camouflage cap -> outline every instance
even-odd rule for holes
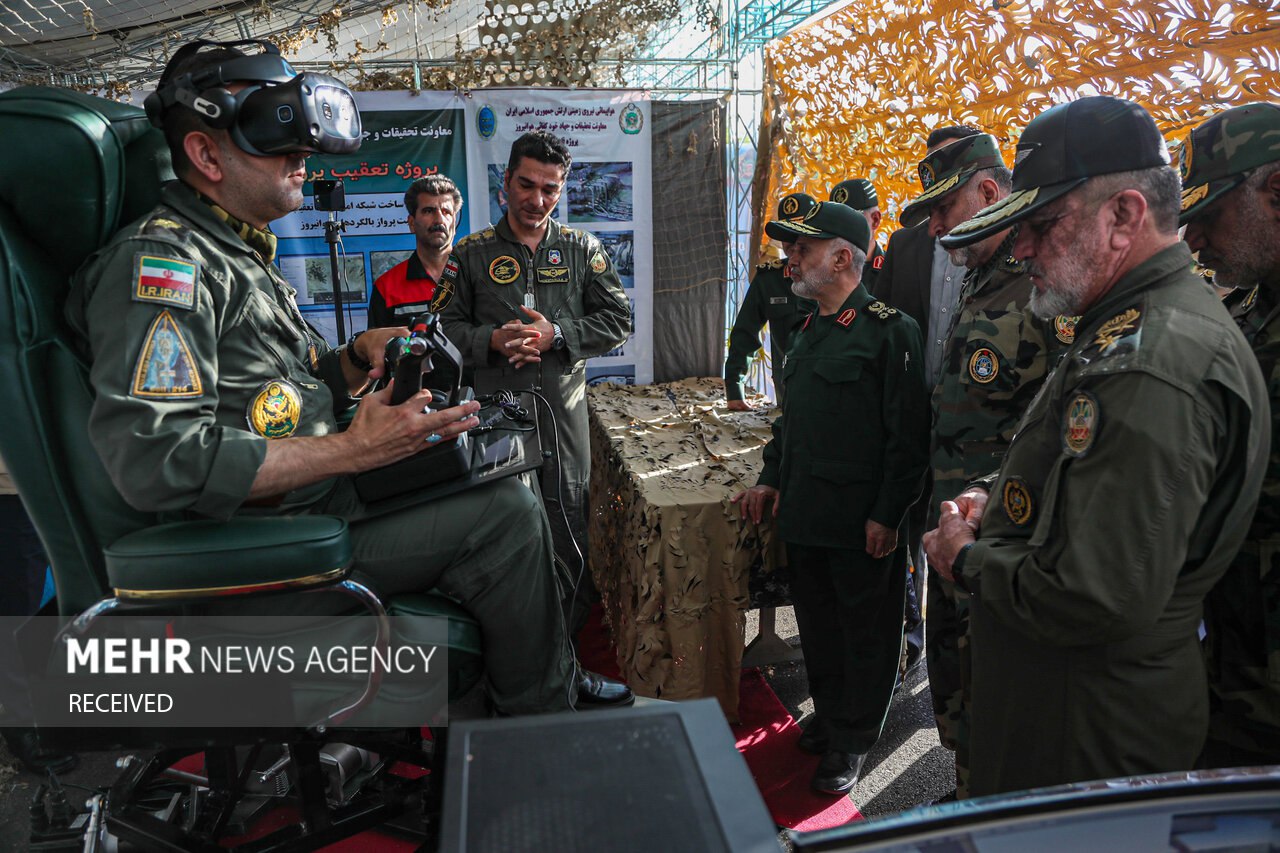
[[[911,227],[925,220],[928,216],[930,207],[940,199],[957,191],[979,170],[1004,165],[995,136],[988,134],[978,134],[956,140],[935,150],[917,166],[923,193],[907,204],[900,216],[901,225]]]
[[[842,181],[833,187],[829,196],[830,201],[845,204],[858,211],[864,211],[878,206],[878,195],[874,186],[867,178],[855,178]]]
[[[829,201],[816,204],[802,219],[783,220],[766,223],[765,230],[768,236],[786,243],[793,243],[800,237],[811,237],[819,239],[843,238],[866,253],[870,244],[870,228],[864,216],[859,212],[844,204]]]
[[[1209,205],[1244,181],[1250,171],[1260,166],[1280,160],[1280,105],[1272,103],[1258,103],[1227,110],[1211,118],[1194,129],[1183,143],[1179,166],[1183,183],[1180,224],[1187,224],[1206,209]]]
[[[971,245],[1009,227],[1096,176],[1170,165],[1169,150],[1153,118],[1140,104],[1110,96],[1092,96],[1051,107],[1028,124],[1017,146],[1011,193],[955,227],[938,241],[946,250]]]
[[[797,219],[802,217],[806,214],[818,203],[816,199],[806,193],[792,193],[783,197],[780,201],[777,208],[777,216],[779,220]]]

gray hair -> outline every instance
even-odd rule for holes
[[[1096,208],[1106,199],[1125,190],[1134,189],[1141,193],[1147,202],[1151,218],[1159,231],[1165,234],[1177,233],[1181,202],[1181,181],[1177,171],[1167,165],[1143,169],[1106,174],[1090,179],[1086,185],[1089,203]]]

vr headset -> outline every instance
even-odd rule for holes
[[[143,103],[151,124],[161,128],[165,112],[177,105],[194,110],[209,127],[228,130],[235,144],[243,151],[258,156],[300,153],[350,154],[359,149],[363,130],[352,92],[341,82],[329,75],[298,72],[282,58],[276,45],[255,39],[226,42],[198,40],[178,49],[155,90]],[[237,49],[242,45],[260,45],[262,53],[238,55],[195,72],[171,76],[168,70],[206,47]],[[247,83],[243,89],[233,93],[226,88],[230,83]]]

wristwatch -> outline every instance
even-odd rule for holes
[[[565,348],[566,342],[562,332],[561,326],[557,323],[552,323],[553,335],[553,339],[552,350],[560,350]]]
[[[363,332],[352,334],[347,343],[345,349],[347,357],[353,366],[357,369],[367,373],[372,370],[374,365],[359,354],[355,345],[358,338]]]

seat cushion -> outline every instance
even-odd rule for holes
[[[352,547],[345,519],[329,516],[293,516],[264,518],[236,518],[229,521],[194,521],[159,525],[128,534],[104,550],[109,585],[119,592],[200,591],[231,593],[241,589],[299,582],[327,575],[336,576],[352,562]]]

